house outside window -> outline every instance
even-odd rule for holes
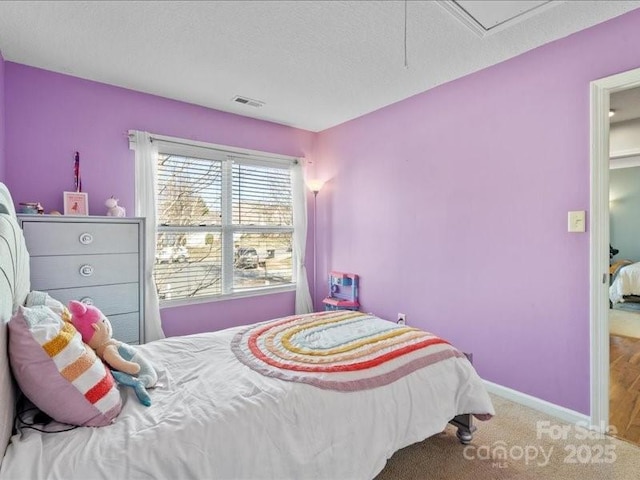
[[[290,168],[293,160],[260,157],[189,145],[159,141],[157,164],[157,232],[154,276],[159,298],[162,303],[187,303],[295,289],[293,234],[293,207]]]

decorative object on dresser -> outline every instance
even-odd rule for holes
[[[88,203],[88,194],[81,192],[63,192],[64,208],[64,214],[68,215],[85,216],[89,214]]]
[[[126,216],[126,212],[124,207],[118,205],[119,199],[116,198],[112,196],[104,202],[107,210],[106,216],[124,217]]]
[[[21,213],[26,214],[44,214],[44,209],[39,202],[21,202],[20,207]]]
[[[133,344],[144,343],[144,218],[103,217],[77,217],[36,215],[20,215],[19,218],[30,256],[32,290],[45,291],[65,304],[72,300],[98,306],[109,318],[113,326],[113,336],[124,342]]]
[[[76,150],[74,158],[74,192],[82,192],[82,183],[80,173],[80,155]]]

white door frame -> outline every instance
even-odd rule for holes
[[[591,144],[590,167],[591,172],[590,223],[590,298],[591,378],[590,390],[591,420],[592,426],[601,431],[607,431],[609,427],[609,324],[608,320],[609,252],[608,248],[609,240],[609,122],[610,94],[616,92],[640,86],[640,69],[635,69],[591,82]]]

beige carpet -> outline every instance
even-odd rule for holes
[[[609,328],[610,334],[614,335],[630,337],[636,338],[640,338],[640,313],[631,312],[615,309],[609,309]]]
[[[591,480],[618,479],[623,480],[640,479],[640,447],[606,436],[600,439],[583,438],[585,431],[544,414],[496,396],[492,396],[497,415],[489,422],[477,422],[478,429],[470,446],[466,447],[458,442],[454,428],[449,426],[445,432],[396,452],[375,480],[501,480],[508,479]],[[538,435],[537,422],[547,422],[547,430]],[[554,439],[552,433],[560,433],[562,428],[566,429],[566,439]],[[498,446],[506,448],[506,459],[500,459]],[[529,459],[525,456],[529,451]]]

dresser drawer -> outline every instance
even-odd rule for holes
[[[66,305],[72,300],[82,301],[93,305],[100,309],[107,317],[114,315],[139,311],[139,283],[123,283],[125,284],[107,285],[90,287],[59,289],[48,290],[49,295]]]
[[[138,313],[128,313],[130,314],[113,315],[108,317],[113,329],[113,333],[112,337],[126,343],[140,343],[140,334],[139,330],[140,326],[140,319]]]
[[[35,222],[23,221],[22,225],[26,241],[27,249],[31,256],[50,255],[98,254],[109,253],[134,253],[139,251],[139,232],[137,224],[115,223],[71,223]]]
[[[48,291],[54,289],[91,286],[121,283],[134,283],[139,281],[139,258],[137,254],[118,254],[116,255],[80,255],[31,257],[30,261],[31,273],[31,287],[35,290]],[[85,275],[81,274],[81,269],[85,270]]]

